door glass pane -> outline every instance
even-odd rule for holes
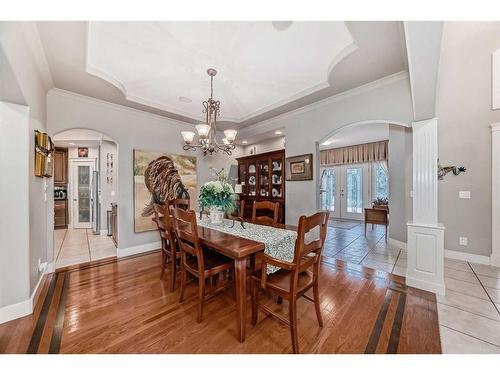
[[[78,166],[78,214],[79,222],[90,222],[90,166]]]
[[[336,183],[336,175],[334,169],[325,169],[322,173],[322,181],[321,192],[322,190],[321,199],[321,209],[330,211],[334,212],[335,210]]]
[[[375,179],[374,199],[381,198],[388,199],[388,174],[387,169],[383,166],[381,162],[377,162],[375,166],[375,170],[374,177]]]
[[[363,205],[362,173],[362,167],[353,167],[351,168],[347,168],[346,173],[347,184],[346,189],[346,196],[347,200],[346,209],[348,213],[362,213]]]

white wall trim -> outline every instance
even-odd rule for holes
[[[500,267],[500,233],[496,229],[500,224],[500,160],[499,162],[500,154],[500,123],[494,123],[490,125],[491,127],[491,137],[492,165],[491,169],[492,185],[492,209],[491,213],[492,221],[492,249],[490,261],[492,265]]]
[[[32,314],[35,306],[40,296],[41,289],[39,289],[46,276],[51,272],[46,272],[40,277],[38,282],[33,291],[29,299],[22,301],[18,303],[5,306],[0,309],[0,324]]]
[[[161,248],[161,243],[162,242],[159,241],[150,243],[140,245],[124,248],[118,248],[117,251],[117,257],[119,258],[129,256],[146,252],[159,249]]]
[[[444,249],[445,258],[470,262],[479,264],[490,265],[490,257],[488,256],[469,253],[461,252],[459,251]]]
[[[402,249],[406,251],[407,249],[407,243],[402,241],[397,240],[389,237],[387,243],[388,241],[388,245],[389,244]]]
[[[399,72],[371,82],[354,88],[329,97],[290,111],[262,121],[255,124],[244,127],[240,130],[240,134],[245,137],[258,132],[260,128],[265,128],[266,131],[275,130],[267,127],[270,125],[281,120],[285,119],[330,105],[330,104],[344,100],[394,83],[408,78],[409,76],[407,71],[401,71]]]
[[[458,251],[446,249],[445,248],[444,253],[445,258],[455,260],[460,260],[474,263],[487,265],[491,265],[490,256],[476,254]],[[392,238],[388,238],[388,242],[389,244],[405,250],[407,249],[407,243],[405,242],[399,241]]]

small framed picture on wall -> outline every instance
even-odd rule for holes
[[[89,152],[88,147],[78,147],[78,157],[81,158],[88,158]]]
[[[313,176],[312,171],[312,154],[307,154],[291,157],[286,158],[286,180],[291,181],[312,180]]]

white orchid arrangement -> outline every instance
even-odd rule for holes
[[[228,178],[223,169],[218,172],[215,169],[211,168],[217,177],[215,181],[206,182],[200,189],[199,202],[202,209],[209,207],[220,207],[225,212],[231,212],[235,210],[234,199],[234,191],[230,183]]]

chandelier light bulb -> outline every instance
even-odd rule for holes
[[[193,140],[195,135],[195,132],[189,131],[182,131],[181,134],[183,138],[185,143],[190,145]]]
[[[210,130],[210,126],[206,124],[198,124],[197,126],[196,124],[196,129],[200,138],[203,139],[207,138]]]
[[[224,134],[227,139],[230,143],[234,142],[235,139],[237,134],[237,131],[233,129],[226,129],[228,130],[224,130]]]

